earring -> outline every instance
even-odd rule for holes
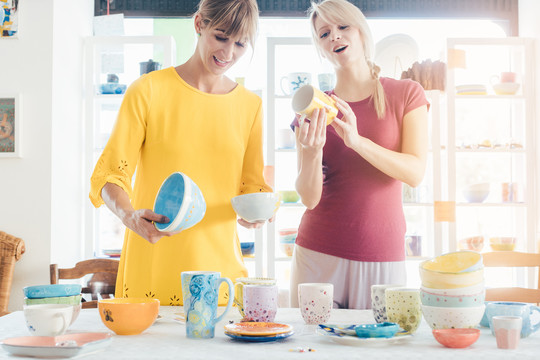
[[[197,33],[197,34],[200,38],[201,34],[201,33]]]

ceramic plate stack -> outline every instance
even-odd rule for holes
[[[75,321],[79,314],[82,306],[81,301],[82,297],[81,292],[81,285],[75,284],[52,284],[50,285],[44,285],[30,286],[23,288],[23,290],[25,297],[24,301],[26,306],[41,304],[64,304],[73,305],[73,312],[71,324]]]
[[[487,93],[487,89],[485,85],[481,84],[466,84],[462,85],[457,85],[456,88],[456,94],[461,95],[486,95]]]
[[[433,329],[458,328],[473,328],[477,326],[482,318],[485,308],[484,302],[485,296],[482,255],[474,251],[459,251],[445,254],[426,261],[420,264],[420,275],[422,282],[420,293],[423,315],[429,326]]]

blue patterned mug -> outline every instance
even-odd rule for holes
[[[524,338],[540,329],[540,322],[537,317],[540,313],[540,308],[531,304],[518,302],[491,302],[486,305],[485,311],[493,336],[495,334],[492,320],[493,316],[518,316],[522,318],[522,323],[521,338]],[[533,313],[537,313],[536,315],[533,320]]]
[[[220,321],[230,309],[234,298],[234,288],[230,279],[221,277],[220,272],[202,271],[189,271],[181,273],[181,278],[184,308],[186,320],[186,334],[188,338],[201,339],[206,339],[213,338],[216,323]],[[223,282],[227,282],[229,294],[228,302],[224,312],[221,316],[217,317],[219,287]]]

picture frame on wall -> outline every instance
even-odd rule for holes
[[[21,99],[19,94],[9,95],[0,94],[0,158],[13,157],[21,157]]]
[[[18,16],[19,0],[0,0],[0,39],[14,39],[18,37]]]

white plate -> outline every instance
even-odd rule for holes
[[[13,355],[40,358],[69,358],[80,355],[98,351],[109,345],[111,341],[111,335],[108,333],[73,333],[54,337],[36,336],[17,337],[4,339],[1,344],[4,350]]]
[[[412,337],[412,335],[405,335],[395,336],[391,338],[361,338],[356,336],[342,335],[338,335],[331,333],[319,328],[316,330],[317,334],[326,337],[335,342],[341,344],[345,345],[358,346],[384,346],[404,342],[410,340]]]
[[[394,34],[384,38],[375,44],[374,63],[381,67],[380,77],[381,76],[400,79],[403,71],[407,71],[418,60],[419,54],[419,48],[417,43],[411,36],[404,34]]]

